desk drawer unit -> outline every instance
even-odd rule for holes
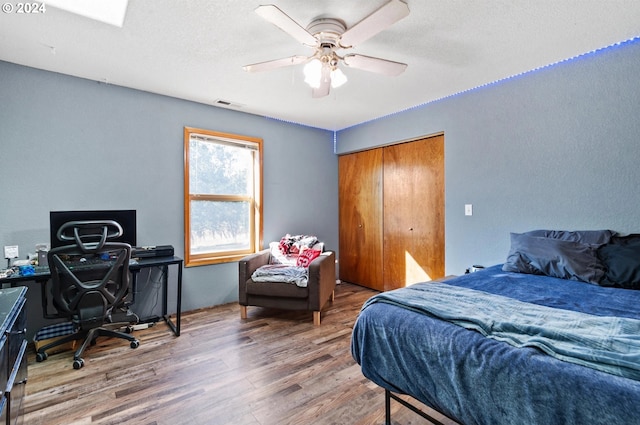
[[[26,287],[17,287],[15,288],[0,289],[0,389],[2,389],[2,398],[0,402],[0,425],[16,425],[21,423],[21,409],[24,396],[27,377],[27,358],[26,351],[27,347],[26,334],[26,315],[25,302]]]

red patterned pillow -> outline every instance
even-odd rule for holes
[[[310,263],[321,254],[321,251],[312,249],[306,249],[299,254],[296,265],[299,267],[309,267]]]

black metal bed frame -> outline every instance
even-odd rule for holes
[[[391,425],[391,399],[395,400],[404,406],[408,408],[423,418],[431,422],[435,425],[444,425],[444,424],[416,407],[410,403],[401,398],[387,389],[385,389],[385,425]]]

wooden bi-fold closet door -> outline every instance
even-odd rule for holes
[[[384,264],[383,277],[385,291],[421,282],[444,277],[444,137],[441,135],[412,142],[395,145],[384,148],[383,165],[384,192],[383,215],[384,236],[383,249]]]
[[[378,290],[384,290],[383,280],[382,247],[383,240],[382,233],[383,229],[382,200],[382,149],[374,149],[361,152],[339,156],[339,269],[340,279],[347,282],[355,283]]]
[[[382,291],[405,286],[412,283],[444,277],[444,136],[440,136],[339,156],[339,256],[340,279]]]

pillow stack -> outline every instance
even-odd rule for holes
[[[606,286],[615,286],[633,289],[640,289],[640,235],[619,236],[609,230],[570,231],[558,230],[536,230],[524,233],[511,233],[511,247],[503,271],[545,275],[564,279],[581,281]]]

